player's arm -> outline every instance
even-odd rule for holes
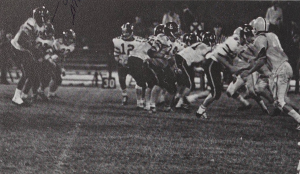
[[[121,59],[119,57],[121,53],[120,47],[119,49],[116,45],[116,41],[117,40],[113,39],[114,51],[113,55],[114,53],[114,58],[117,62]]]

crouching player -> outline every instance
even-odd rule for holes
[[[193,64],[199,63],[205,61],[205,57],[208,53],[212,51],[212,46],[213,46],[215,42],[215,38],[213,34],[209,33],[208,32],[202,40],[202,42],[198,42],[198,38],[194,33],[190,34],[186,41],[187,41],[186,44],[190,46],[185,48],[181,51],[176,54],[175,57],[177,66],[180,71],[181,72],[177,74],[177,81],[178,85],[183,85],[184,87],[184,92],[183,92],[181,97],[178,102],[180,105],[182,102],[182,108],[188,111],[189,109],[189,101],[187,101],[186,96],[188,96],[190,92],[193,85],[193,77],[194,69]]]
[[[151,78],[151,74],[150,70],[145,63],[147,59],[149,59],[147,52],[151,47],[154,41],[156,36],[161,33],[163,33],[164,25],[160,24],[154,28],[154,35],[150,36],[149,37],[147,41],[146,39],[142,40],[140,38],[140,44],[132,51],[131,52],[128,58],[128,62],[129,74],[135,79],[136,83],[136,90],[137,108],[139,109],[150,108],[150,94],[149,91],[147,95],[147,99],[145,102],[145,91],[147,87],[147,78]],[[154,87],[150,85],[149,84],[148,87],[150,91]]]
[[[222,43],[216,46],[216,47],[212,52],[207,54],[206,57],[206,61],[204,67],[205,73],[207,77],[208,83],[211,89],[210,93],[206,98],[196,113],[196,116],[202,118],[207,118],[206,112],[206,108],[214,101],[219,99],[221,95],[221,93],[223,86],[221,82],[221,72],[223,68],[223,66],[229,70],[232,74],[236,73],[240,70],[238,68],[233,66],[232,64],[232,60],[235,56],[236,55],[240,45],[240,36],[234,32],[234,34],[226,39],[225,42]],[[248,106],[251,104],[240,95],[238,94],[235,98],[240,101],[243,105]]]
[[[164,111],[167,112],[171,111],[171,103],[175,94],[177,90],[176,84],[175,67],[176,66],[174,56],[177,51],[184,48],[184,44],[177,39],[175,35],[178,31],[178,25],[174,22],[168,22],[164,28],[164,33],[158,34],[152,46],[148,51],[148,54],[151,59],[147,61],[149,61],[149,66],[152,71],[155,78],[151,82],[151,79],[147,79],[147,83],[150,84],[152,83],[153,89],[151,92],[150,105],[150,113],[156,112],[156,104],[159,93],[161,88],[166,90],[167,92],[165,96],[165,104]]]

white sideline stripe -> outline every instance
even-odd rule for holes
[[[80,123],[76,123],[75,125],[75,129],[71,132],[70,131],[70,136],[68,136],[66,143],[66,148],[62,150],[62,152],[57,159],[57,164],[54,170],[55,173],[64,173],[60,170],[62,169],[64,164],[68,164],[64,162],[66,161],[66,159],[68,156],[69,149],[71,148],[78,135],[80,131]],[[80,109],[78,116],[80,116],[79,121],[81,121],[85,119],[85,118],[86,117],[82,116],[83,111],[87,110],[85,109]],[[74,108],[78,108],[79,107],[75,107],[81,104],[79,103],[84,99],[83,97],[75,103]],[[71,167],[69,168],[72,170],[74,170]],[[83,95],[87,94],[85,93],[81,94]]]

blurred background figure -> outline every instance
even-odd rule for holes
[[[216,36],[216,44],[219,44],[225,41],[226,37],[224,36],[222,31],[223,27],[218,23],[216,23],[213,28],[215,36]]]
[[[186,4],[184,4],[183,7],[182,20],[182,24],[181,28],[184,33],[188,33],[193,32],[190,29],[190,27],[195,20],[195,18],[193,14],[189,8],[190,7]]]
[[[299,47],[300,35],[299,26],[293,21],[289,21],[291,22],[286,23],[285,43],[284,45],[285,45],[284,49],[289,59],[289,63],[291,64],[293,71],[293,79],[297,80],[296,81],[296,89],[295,93],[298,93],[299,91],[299,58],[300,54]]]
[[[1,74],[0,83],[3,84],[9,84],[9,82],[7,80],[8,65],[9,61],[9,55],[10,41],[12,38],[12,34],[8,33],[9,34],[6,34],[4,29],[1,29],[0,32],[0,56]]]
[[[270,23],[269,27],[269,31],[275,33],[281,40],[281,29],[283,21],[283,14],[282,10],[279,6],[279,1],[275,0],[272,1],[272,6],[268,8],[267,12],[266,13],[266,18],[269,22]]]
[[[146,28],[143,22],[142,23],[142,18],[140,16],[136,16],[135,18],[135,22],[132,24],[133,28],[133,31],[136,36],[145,37],[146,37],[147,33],[146,35]]]
[[[175,14],[175,10],[173,6],[172,8],[168,9],[168,12],[163,15],[162,24],[164,24],[164,25],[169,22],[175,22],[178,26],[179,31],[181,31],[181,22],[180,17],[176,12]]]

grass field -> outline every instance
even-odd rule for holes
[[[1,93],[0,102],[1,111],[0,120],[0,174],[17,173],[23,174],[32,173],[100,173],[195,173],[211,174],[220,173],[257,173],[261,174],[270,173],[288,174],[296,172],[300,153],[297,144],[299,137],[299,132],[295,130],[296,124],[292,118],[285,116],[271,117],[263,114],[259,107],[252,100],[253,106],[251,110],[243,112],[236,112],[237,103],[223,95],[219,101],[215,102],[208,112],[210,119],[206,120],[200,120],[196,118],[194,113],[199,105],[193,105],[193,113],[189,114],[180,111],[173,113],[167,113],[159,112],[155,114],[135,110],[134,89],[129,89],[130,102],[128,106],[121,106],[121,95],[119,90],[106,90],[98,88],[63,87],[59,89],[60,99],[46,103],[41,101],[28,108],[15,107],[10,101],[16,85],[1,85],[0,89]],[[299,95],[290,94],[290,96],[300,102]]]

